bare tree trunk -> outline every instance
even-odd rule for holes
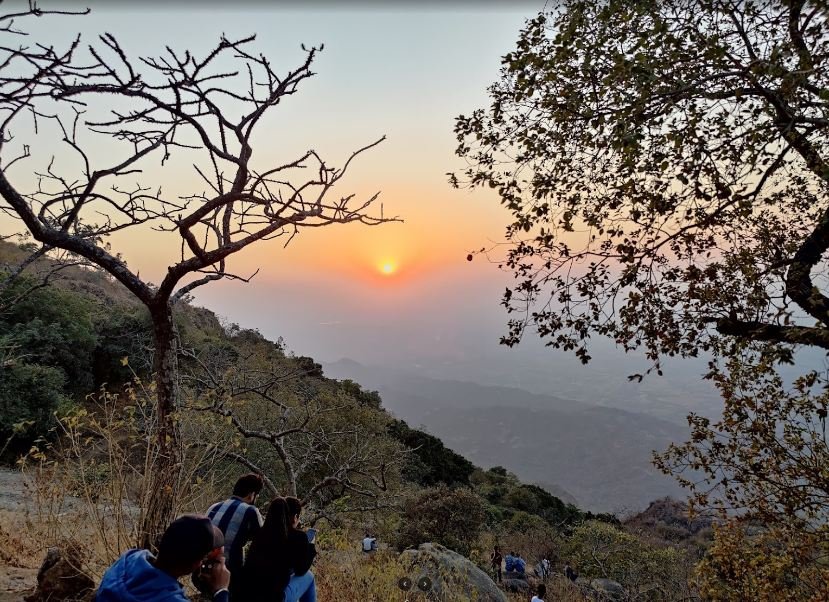
[[[174,503],[180,479],[181,463],[180,437],[175,413],[178,407],[179,389],[177,355],[177,342],[172,307],[168,300],[149,307],[153,323],[154,347],[153,365],[155,377],[157,404],[157,449],[155,460],[151,465],[152,473],[146,477],[151,479],[148,490],[149,495],[139,532],[139,545],[144,548],[152,549],[160,536],[174,517]]]

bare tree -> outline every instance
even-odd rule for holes
[[[175,303],[197,287],[220,279],[250,280],[228,270],[227,258],[256,242],[283,236],[287,242],[301,229],[356,222],[373,226],[391,220],[368,212],[379,193],[358,202],[354,195],[331,197],[356,157],[379,144],[384,137],[353,152],[340,168],[331,167],[314,149],[278,165],[256,167],[253,163],[253,136],[265,113],[296,92],[302,82],[312,76],[311,66],[319,49],[303,47],[305,59],[296,69],[279,75],[267,58],[249,50],[255,36],[234,40],[224,37],[203,57],[169,48],[161,57],[131,59],[113,36],[107,33],[82,52],[79,37],[64,50],[38,44],[17,46],[21,32],[12,26],[11,14],[0,18],[0,32],[6,40],[0,47],[0,210],[15,217],[32,237],[47,247],[67,250],[110,273],[148,308],[153,324],[155,384],[159,418],[159,436],[166,469],[158,471],[154,497],[141,537],[145,547],[171,516],[171,488],[175,486],[180,452],[174,416],[179,400],[176,333],[173,318]],[[129,268],[107,243],[109,235],[129,229],[180,236],[181,249],[156,287]],[[169,197],[157,186],[123,184],[125,178],[139,174],[154,157],[164,166],[174,153],[196,153],[193,168],[204,184],[204,191]],[[63,142],[63,154],[50,158],[43,169],[33,168],[13,182],[23,163],[39,150],[51,152],[37,137],[51,127]],[[101,137],[118,149],[96,158],[88,138]],[[30,122],[32,136],[17,145],[12,135],[12,125],[25,129]],[[104,102],[112,108],[105,117],[94,119],[87,115]],[[68,174],[60,169],[61,162],[82,166]],[[32,5],[20,18],[41,14]],[[37,182],[31,189],[22,189],[32,178]]]
[[[184,349],[183,355],[192,360],[193,370],[182,371],[183,380],[198,401],[185,406],[187,410],[211,413],[228,421],[231,428],[246,444],[257,449],[256,455],[225,446],[221,451],[224,457],[263,475],[266,486],[272,495],[289,495],[299,497],[312,508],[314,521],[324,516],[330,519],[336,518],[329,510],[330,504],[348,495],[356,501],[338,510],[352,512],[376,510],[389,506],[394,482],[409,452],[391,440],[381,441],[385,426],[373,410],[367,420],[360,420],[360,401],[314,385],[315,370],[299,363],[262,365],[261,358],[247,357],[239,358]],[[281,478],[276,482],[262,457],[275,456]]]

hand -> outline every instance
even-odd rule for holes
[[[224,556],[219,556],[207,570],[202,572],[202,579],[213,595],[220,590],[227,588],[229,584],[231,575],[225,564]]]

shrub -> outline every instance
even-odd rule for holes
[[[485,503],[480,497],[465,488],[451,489],[445,486],[440,486],[421,491],[404,504],[402,522],[398,545],[400,549],[411,547],[427,542],[439,543],[464,555],[468,555],[472,544],[479,536],[485,523],[486,516]]]

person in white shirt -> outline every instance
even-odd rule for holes
[[[376,538],[371,537],[369,533],[366,533],[366,537],[362,541],[362,550],[366,553],[370,553],[376,551],[377,547]]]
[[[537,587],[537,592],[535,596],[534,595],[530,602],[544,602],[546,595],[546,586],[543,584],[539,584]]]

